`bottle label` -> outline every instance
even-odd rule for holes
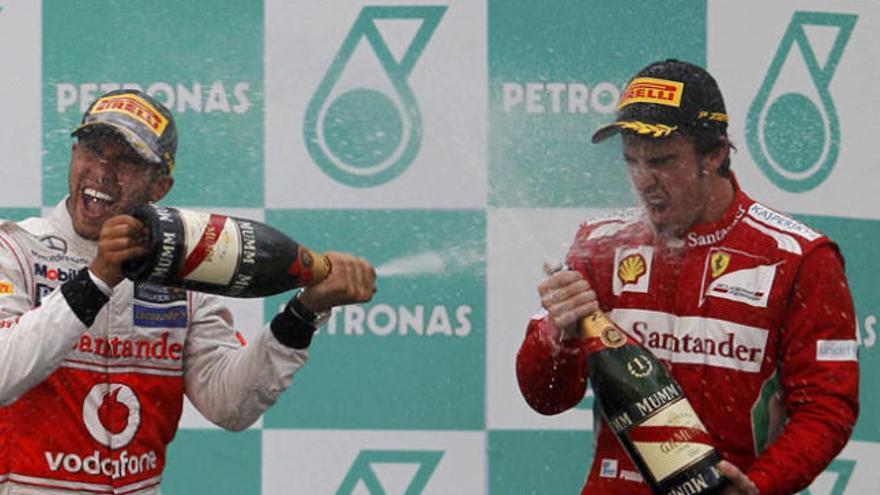
[[[660,488],[660,492],[669,495],[684,495],[710,493],[716,493],[726,485],[728,481],[716,466],[720,459],[717,455],[707,457],[692,469],[687,470],[680,476],[670,478],[668,484]]]
[[[234,223],[227,216],[183,210],[179,210],[184,228],[186,254],[179,275],[183,279],[221,285],[228,285],[236,271],[241,254],[241,238]]]
[[[617,348],[622,346],[627,343],[627,338],[607,317],[603,312],[597,310],[581,320],[581,330],[589,352],[595,352],[604,348]]]
[[[682,398],[668,405],[628,431],[627,435],[636,450],[643,459],[655,481],[660,482],[710,455],[714,452],[710,437],[705,428],[686,399]]]

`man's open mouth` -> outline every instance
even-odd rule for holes
[[[109,194],[92,188],[85,188],[82,190],[83,206],[86,212],[91,216],[101,216],[109,212],[115,203],[115,198]]]

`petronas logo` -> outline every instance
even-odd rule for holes
[[[795,12],[771,63],[764,80],[748,112],[746,127],[747,144],[751,154],[766,176],[782,189],[791,192],[804,192],[816,188],[828,177],[837,160],[840,147],[840,124],[829,85],[856,23],[857,15],[831,13]],[[815,32],[823,34],[834,33],[829,47],[814,46],[807,34]]]
[[[322,170],[333,179],[352,187],[374,187],[392,180],[409,167],[419,151],[422,135],[422,121],[417,101],[407,81],[410,74],[445,12],[446,6],[371,6],[363,8],[310,101],[304,119],[304,136],[309,154]],[[417,25],[407,45],[401,48],[398,43],[389,43],[380,27],[386,28]],[[397,35],[393,41],[401,41]]]
[[[362,450],[357,457],[337,491],[335,495],[350,495],[367,493],[371,495],[387,495],[391,493],[401,493],[405,495],[418,495],[422,493],[435,470],[444,452],[440,451],[375,450]],[[412,469],[406,470],[392,469],[396,467],[416,467],[415,472],[407,479],[392,475],[380,476],[382,465],[392,468],[389,472],[393,473],[404,472],[410,473]]]

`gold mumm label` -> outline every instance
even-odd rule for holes
[[[599,311],[595,311],[581,321],[582,333],[586,338],[598,338],[606,348],[617,348],[623,346],[626,342],[627,338],[623,332],[617,328],[603,312]]]
[[[719,493],[729,481],[715,468],[720,459],[713,446],[711,437],[685,396],[683,391],[664,365],[643,346],[620,330],[602,311],[596,311],[581,321],[580,329],[584,339],[590,379],[604,418],[655,494],[664,495],[698,495]]]

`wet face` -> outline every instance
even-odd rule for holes
[[[697,155],[691,138],[684,136],[676,136],[664,139],[654,139],[623,134],[623,154],[628,168],[628,172],[638,198],[643,202],[649,219],[659,234],[669,237],[681,237],[687,229],[698,223],[711,220],[719,207],[715,203],[722,198],[713,198],[713,184],[722,179],[715,173],[719,165],[718,153],[707,155]]]
[[[133,206],[161,199],[170,188],[173,181],[171,177],[158,173],[158,167],[145,161],[123,140],[112,134],[85,136],[73,144],[69,175],[69,197],[67,204],[76,233],[87,239],[97,240],[103,222],[110,217],[129,211]]]

